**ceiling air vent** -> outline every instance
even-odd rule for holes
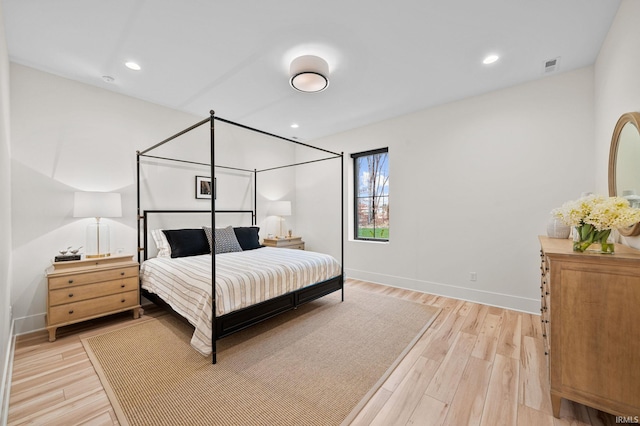
[[[560,56],[555,58],[546,60],[543,64],[543,74],[549,74],[555,72],[559,69],[560,60]]]

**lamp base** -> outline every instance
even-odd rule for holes
[[[89,259],[94,258],[100,258],[109,257],[110,255],[110,253],[105,253],[107,254],[93,254],[89,255],[85,254],[85,258]]]
[[[91,259],[92,258],[101,258],[110,256],[110,230],[108,225],[101,222],[96,221],[96,223],[89,224],[87,228],[87,240],[85,254],[85,258]]]

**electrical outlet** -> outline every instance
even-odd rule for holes
[[[477,273],[475,272],[470,272],[470,281],[477,281]]]

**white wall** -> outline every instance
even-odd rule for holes
[[[9,87],[9,62],[5,37],[4,22],[1,4],[0,5],[0,236],[0,295],[0,381],[0,424],[5,419],[4,406],[5,398],[8,398],[8,388],[5,381],[8,376],[7,359],[11,338],[10,334],[11,320],[10,310],[11,292],[11,241],[12,237],[11,224],[11,197],[10,174],[11,169],[10,154],[10,110]]]
[[[640,14],[640,2],[636,0],[623,0],[597,58],[595,65],[595,124],[596,164],[598,192],[604,194],[608,194],[608,161],[611,138],[616,122],[621,115],[628,112],[640,112],[640,35],[640,28],[638,21]],[[640,237],[621,237],[624,243],[640,249]]]
[[[111,250],[121,249],[126,253],[136,254],[136,206],[135,189],[136,169],[135,152],[149,147],[208,116],[208,111],[197,117],[19,65],[11,63],[12,153],[11,172],[13,225],[13,284],[11,291],[17,333],[23,333],[44,327],[46,292],[45,271],[60,248],[85,245],[85,227],[94,220],[73,218],[73,192],[80,190],[116,191],[122,193],[123,217],[104,221],[111,226]],[[208,167],[185,165],[161,167],[152,160],[143,160],[142,185],[148,191],[142,208],[209,208],[209,201],[195,200],[195,176],[208,174]],[[249,150],[246,135],[218,123],[217,140],[221,147],[217,152],[216,163],[244,167]],[[166,145],[153,155],[185,154],[184,159],[208,163],[208,125],[203,125],[197,134]],[[245,203],[247,190],[239,182],[249,182],[221,172],[218,184],[218,208],[239,208],[233,204],[239,200]],[[283,172],[263,180],[261,200],[277,196],[293,195],[291,172]],[[273,148],[265,143],[257,163],[250,168],[277,165],[293,158],[293,148]],[[283,188],[279,194],[270,193],[270,187]]]
[[[593,69],[589,67],[389,120],[315,141],[315,145],[345,153],[346,187],[352,186],[350,153],[389,146],[390,160],[390,241],[386,243],[353,241],[349,229],[345,251],[345,265],[348,276],[401,287],[533,312],[539,311],[539,247],[537,236],[545,233],[550,210],[594,187],[594,133]],[[312,218],[310,226],[300,227],[302,235],[320,235],[334,230],[323,227],[324,210],[311,203],[311,199],[333,200],[339,174],[319,171],[323,166],[317,165],[318,171],[312,174],[298,173],[298,199],[300,217]],[[346,218],[352,222],[351,195],[344,200],[349,209]],[[477,281],[470,282],[470,272],[477,272]],[[336,218],[329,226],[339,225]]]

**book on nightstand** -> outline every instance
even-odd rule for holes
[[[55,262],[74,261],[81,260],[81,255],[79,254],[75,254],[77,255],[59,255],[55,256],[54,260]]]

